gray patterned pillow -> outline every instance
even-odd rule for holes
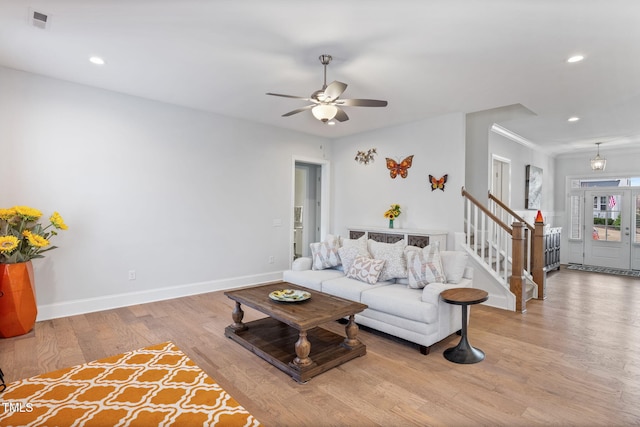
[[[365,253],[368,253],[367,244],[367,240],[364,235],[357,239],[351,239],[343,238],[341,241],[341,247],[349,248],[352,247],[356,247],[360,249],[364,250]]]
[[[385,260],[379,260],[364,256],[358,256],[354,261],[346,276],[366,283],[373,284],[377,282],[385,263]]]
[[[370,256],[367,250],[361,247],[357,246],[346,247],[344,246],[338,249],[338,253],[342,262],[343,270],[346,274],[349,271],[353,263],[358,256],[370,257]]]
[[[406,246],[405,241],[399,241],[393,244],[377,242],[373,240],[369,240],[369,251],[374,259],[380,259],[385,261],[385,265],[378,280],[385,281],[397,278],[407,278],[407,266],[406,259],[404,255],[404,250]]]
[[[409,282],[408,287],[413,288],[422,288],[431,283],[446,283],[446,278],[444,274],[439,250],[437,246],[430,245],[419,251],[408,251],[406,255],[407,259],[408,274]]]

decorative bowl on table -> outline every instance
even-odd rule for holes
[[[276,290],[270,293],[269,296],[272,300],[284,302],[297,302],[304,301],[310,298],[311,294],[305,291],[290,289],[283,289],[279,290]]]

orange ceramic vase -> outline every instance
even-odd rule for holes
[[[35,294],[33,268],[31,260],[23,263],[9,264],[0,264],[0,337],[5,338],[26,334],[33,329],[37,314],[37,307],[35,298]]]

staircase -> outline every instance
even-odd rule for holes
[[[489,193],[488,206],[483,205],[462,187],[462,195],[465,199],[465,226],[464,241],[460,243],[461,248],[468,252],[474,265],[482,277],[474,281],[474,285],[485,290],[489,293],[488,305],[516,311],[526,312],[526,302],[535,299],[544,299],[545,272],[543,264],[544,256],[544,224],[541,217],[533,226],[529,224],[506,205]]]
[[[486,240],[481,240],[478,248],[475,247],[475,235],[471,234],[469,243],[470,249],[474,251],[479,258],[483,267],[495,272],[500,270],[506,267],[507,273],[506,280],[502,281],[507,289],[509,280],[510,281],[512,269],[511,259],[502,251],[498,253],[496,245],[490,251],[488,246],[493,244]],[[538,293],[538,287],[530,273],[524,269],[525,291],[525,300],[537,299]],[[492,251],[492,255],[487,254]],[[499,279],[502,279],[501,274]]]

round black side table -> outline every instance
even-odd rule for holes
[[[461,339],[457,346],[448,349],[444,351],[444,357],[451,362],[463,364],[471,364],[479,362],[483,360],[485,356],[483,351],[473,347],[469,344],[467,334],[467,328],[468,306],[484,302],[488,299],[488,293],[483,290],[472,288],[454,288],[441,292],[440,296],[443,301],[447,303],[462,306],[462,324]]]

